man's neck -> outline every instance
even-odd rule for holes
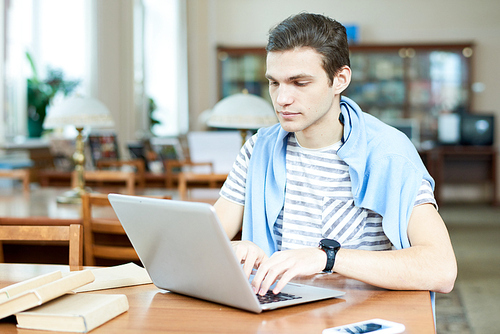
[[[342,139],[344,126],[339,119],[340,111],[340,107],[338,112],[332,112],[329,120],[320,124],[316,124],[302,131],[296,132],[295,135],[299,144],[304,148],[317,149],[330,146],[336,143]]]

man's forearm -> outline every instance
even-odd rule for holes
[[[237,204],[229,201],[222,197],[220,197],[214,205],[217,215],[229,239],[233,239],[236,234],[240,231],[243,217],[243,206]]]
[[[443,253],[424,246],[415,246],[407,249],[387,251],[369,251],[345,249],[339,249],[333,270],[347,277],[353,278],[379,287],[397,290],[429,290],[438,292],[447,293],[452,290],[456,276],[456,265],[455,258]]]

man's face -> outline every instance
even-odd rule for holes
[[[269,52],[267,56],[267,69],[266,76],[269,81],[269,90],[276,113],[283,129],[289,132],[304,132],[304,135],[318,132],[312,130],[323,130],[338,120],[339,109],[334,102],[335,92],[322,65],[322,56],[312,48],[301,48],[287,51]]]

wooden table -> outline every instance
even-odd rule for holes
[[[70,188],[33,188],[29,193],[23,192],[17,188],[11,189],[0,189],[0,223],[3,224],[55,224],[59,225],[81,223],[81,209],[79,204],[58,204],[55,199]]]
[[[68,224],[81,223],[81,204],[65,204],[57,203],[56,199],[71,188],[47,187],[32,188],[29,193],[23,192],[21,188],[5,189],[0,189],[0,224],[36,224],[63,225]],[[143,190],[137,195],[168,195],[172,196],[174,191],[170,190],[156,188]],[[121,188],[95,188],[94,191],[105,193],[113,192],[126,193],[126,190]],[[97,214],[103,217],[112,216],[113,212],[110,210],[98,210]]]
[[[71,188],[61,188],[47,187],[33,188],[28,194],[18,187],[14,188],[0,188],[0,225],[59,225],[82,224],[81,204],[65,204],[57,203],[56,198]],[[0,242],[0,246],[4,251],[5,262],[51,263],[67,263],[67,243],[61,242],[15,241]],[[111,208],[97,208],[93,211],[95,216],[105,218],[116,217]],[[167,195],[173,191],[158,188],[145,190],[140,194],[151,195]],[[121,188],[95,188],[105,193],[110,191],[120,192]]]
[[[303,283],[346,291],[346,295],[341,299],[333,299],[256,314],[159,290],[153,284],[108,290],[102,290],[94,293],[126,294],[130,305],[130,310],[91,332],[96,334],[105,333],[184,333],[321,333],[322,329],[374,318],[381,318],[402,323],[406,326],[406,333],[435,333],[429,292],[423,291],[391,291],[378,288],[335,274],[320,274],[299,280]],[[0,264],[0,288],[39,275],[57,270],[69,271],[69,266],[12,264]],[[18,333],[14,321],[11,317],[10,322],[5,319],[0,322],[0,333]],[[33,334],[49,332],[28,331]]]

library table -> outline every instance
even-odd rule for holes
[[[21,188],[16,187],[12,188],[0,188],[0,225],[59,225],[82,224],[81,204],[65,204],[57,203],[57,197],[62,195],[71,188],[43,187],[34,187],[28,192],[24,192]],[[19,241],[0,242],[0,255],[3,251],[6,262],[53,263],[67,263],[67,245],[62,242]],[[97,217],[104,218],[116,217],[112,209],[98,207],[93,210],[93,214]],[[144,190],[141,194],[148,195],[170,195],[172,191],[157,188]],[[124,193],[121,188],[111,187],[113,188],[99,188],[93,189],[105,193],[111,191]]]
[[[435,333],[430,297],[428,291],[393,291],[377,288],[352,279],[347,279],[337,274],[319,274],[296,280],[302,283],[346,291],[346,295],[339,299],[331,299],[257,314],[160,290],[152,284],[91,292],[96,293],[123,294],[127,295],[130,307],[127,312],[95,329],[90,333],[117,333],[121,334],[134,333],[229,333],[321,333],[323,329],[374,318],[380,318],[402,323],[407,327],[405,333]],[[57,270],[65,272],[70,271],[68,266],[58,265],[0,264],[0,288],[39,275]],[[22,332],[15,327],[15,319],[11,317],[0,321],[0,332],[5,334]],[[29,330],[25,330],[22,333],[49,333]]]
[[[28,192],[20,192],[20,189],[16,188],[11,189],[5,188],[0,189],[0,224],[37,224],[60,225],[81,223],[81,206],[78,204],[60,204],[56,202],[57,198],[70,188],[44,188],[35,188]]]
[[[81,223],[81,204],[65,204],[57,203],[57,197],[62,195],[71,188],[47,187],[36,187],[27,193],[17,188],[10,189],[0,188],[0,224],[15,224],[61,225]],[[160,189],[147,189],[138,193],[137,195],[168,195],[172,196],[173,190]],[[97,192],[107,193],[111,192],[126,193],[126,189],[118,188],[95,188]],[[112,210],[97,210],[96,214],[102,217],[114,217]]]

